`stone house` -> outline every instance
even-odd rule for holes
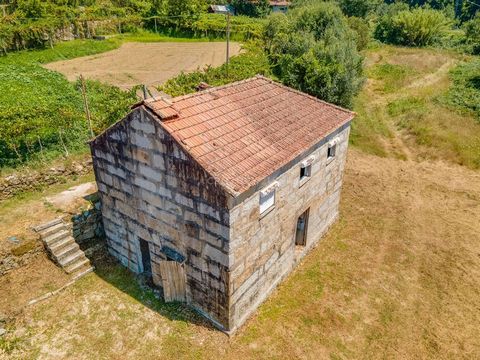
[[[91,141],[91,153],[102,206],[104,226],[110,253],[133,271],[151,276],[154,284],[163,288],[165,301],[184,301],[208,318],[223,331],[232,332],[238,328],[291,270],[302,256],[314,246],[337,218],[342,180],[353,113],[277,83],[261,75],[250,79],[170,99],[148,99],[136,105],[128,115]]]

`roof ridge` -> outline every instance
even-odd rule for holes
[[[179,101],[206,94],[216,91],[221,90],[252,81],[256,79],[261,78],[265,80],[269,80],[269,79],[261,75],[256,75],[253,77],[222,85],[211,87],[207,89],[187,94],[178,96],[171,99],[169,100],[174,104]]]
[[[293,88],[262,75],[258,74],[254,77],[256,78],[260,78],[265,80],[271,83],[273,83],[291,92],[292,92],[305,96],[323,104],[324,104],[342,111],[353,115],[356,115],[356,113],[352,111],[342,107],[318,98],[314,96],[299,90]]]

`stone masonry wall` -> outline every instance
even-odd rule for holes
[[[138,273],[143,271],[139,239],[143,239],[149,243],[154,283],[161,285],[161,277],[158,271],[158,261],[166,259],[165,248],[172,249],[184,257],[187,280],[187,301],[213,320],[228,328],[228,299],[227,291],[229,279],[228,266],[229,219],[226,197],[222,190],[197,163],[191,159],[162,127],[159,121],[142,106],[131,112],[124,121],[118,123],[91,143],[95,173],[102,204],[102,212],[109,251],[131,270]]]
[[[344,168],[348,144],[349,127],[328,140],[338,137],[336,155],[332,160],[327,162],[327,152],[328,142],[304,158],[315,156],[311,177],[305,182],[300,183],[300,162],[274,180],[280,184],[276,190],[275,208],[261,217],[259,213],[259,194],[258,190],[230,211],[231,243],[230,245],[234,261],[231,267],[229,290],[231,294],[230,303],[230,318],[231,330],[238,328],[269,294],[283,277],[291,271],[296,263],[321,237],[338,217],[338,209]],[[306,245],[305,247],[295,245],[295,235],[297,218],[310,207]]]

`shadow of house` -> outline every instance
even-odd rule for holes
[[[170,320],[188,323],[214,330],[214,326],[200,314],[195,311],[182,302],[170,302],[168,303],[163,300],[163,293],[162,289],[155,286],[151,280],[151,277],[144,274],[136,274],[121,265],[119,261],[109,254],[106,248],[106,244],[102,241],[102,247],[98,249],[89,256],[90,261],[95,267],[94,273],[103,280],[134,299],[149,309]]]

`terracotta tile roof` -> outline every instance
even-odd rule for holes
[[[341,126],[353,119],[354,113],[274,82],[262,76],[257,76],[250,79],[167,100],[148,99],[143,103],[161,118],[162,125],[207,172],[232,195],[238,195],[251,187],[320,141]]]

